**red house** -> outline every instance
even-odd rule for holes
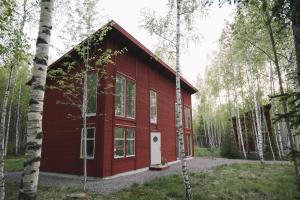
[[[103,85],[113,84],[113,92],[102,94],[96,93],[89,98],[94,98],[94,105],[88,105],[87,153],[88,157],[87,166],[88,176],[97,177],[106,177],[129,171],[148,168],[152,165],[159,164],[163,161],[171,162],[177,160],[177,145],[175,122],[175,71],[159,59],[132,36],[116,23],[111,21],[111,29],[105,36],[104,44],[106,48],[115,49],[126,47],[127,52],[114,58],[114,64],[106,65],[106,72],[115,78],[103,81]],[[45,95],[43,128],[44,132],[41,167],[41,171],[82,175],[83,162],[81,154],[82,134],[82,120],[69,119],[68,114],[79,113],[78,109],[71,106],[55,103],[63,97],[60,92],[47,89]],[[187,156],[193,156],[193,139],[192,118],[191,95],[198,91],[189,82],[181,78],[185,149]],[[49,67],[50,69],[62,64],[67,57],[61,57]],[[97,81],[91,75],[88,87]],[[76,52],[72,50],[66,54],[75,56]]]

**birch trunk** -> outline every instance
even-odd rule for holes
[[[87,99],[87,72],[85,71],[84,75],[84,79],[83,96],[82,114],[83,120],[83,140],[84,138],[83,145],[83,159],[84,163],[83,172],[84,178],[83,183],[83,187],[84,191],[86,190],[87,174],[87,147],[86,149],[87,141],[87,128],[86,117]]]
[[[7,154],[8,144],[9,138],[10,128],[11,114],[12,110],[11,112],[12,104],[12,103],[11,101],[9,108],[8,119],[6,133],[5,141],[4,150],[4,156],[8,155]]]
[[[9,70],[9,74],[5,91],[4,95],[2,108],[1,113],[1,117],[0,136],[0,200],[4,200],[5,196],[5,188],[4,169],[4,143],[5,129],[7,110],[8,98],[10,93],[10,89],[12,76],[13,72],[13,67],[11,66]]]
[[[40,5],[40,13],[39,30],[36,45],[36,51],[34,61],[34,65],[32,79],[28,83],[31,87],[31,92],[29,104],[27,127],[27,138],[25,158],[24,165],[24,170],[22,176],[19,192],[19,200],[33,200],[37,198],[37,191],[38,179],[41,155],[42,141],[42,119],[45,83],[46,83],[48,56],[50,44],[50,36],[52,25],[51,21],[51,17],[53,9],[54,0],[41,0]]]
[[[238,126],[239,132],[238,130],[240,137],[242,150],[243,152],[244,158],[247,159],[247,155],[245,150],[243,137],[242,133],[241,124],[239,110],[237,107],[237,114],[238,122]]]
[[[193,200],[192,191],[189,178],[187,165],[185,151],[184,152],[183,136],[182,115],[182,103],[181,96],[180,75],[180,42],[181,32],[180,28],[181,8],[181,0],[176,0],[177,7],[176,34],[176,93],[177,119],[177,124],[176,122],[177,127],[180,151],[180,157],[182,170],[182,174],[185,188],[186,200]]]
[[[268,140],[270,147],[270,148],[274,162],[276,160],[273,148],[271,139],[270,134],[267,123],[266,117],[263,109],[263,117],[264,121],[267,134]]]
[[[19,152],[19,129],[20,109],[21,93],[21,85],[20,83],[19,91],[18,102],[17,109],[17,113],[16,118],[17,116],[16,123],[16,132],[15,139],[16,137],[15,146],[15,152],[17,156]]]
[[[264,162],[263,151],[263,144],[261,124],[260,110],[259,107],[257,100],[256,94],[256,90],[257,89],[253,90],[253,94],[255,106],[255,113],[257,132],[257,147],[259,155],[259,157],[262,164]]]
[[[292,19],[292,27],[294,39],[295,48],[296,52],[297,68],[297,73],[298,83],[300,86],[300,16],[299,12],[300,8],[300,1],[298,0],[290,0],[291,13]]]
[[[286,127],[287,129],[288,137],[290,141],[291,152],[292,158],[294,165],[296,177],[296,180],[298,185],[298,189],[300,189],[300,175],[298,166],[296,158],[297,155],[296,154],[295,147],[291,130],[289,122],[289,116],[287,115],[288,111],[288,108],[287,101],[283,99],[282,104],[285,116],[284,120],[285,120]],[[273,30],[271,23],[271,18],[268,13],[265,13],[267,28],[269,35],[271,43],[273,53],[274,57],[274,62],[276,69],[279,82],[280,94],[283,95],[284,93],[283,85],[282,80],[277,51],[277,49],[274,37]]]

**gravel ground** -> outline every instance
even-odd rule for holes
[[[181,167],[180,163],[172,164],[168,169],[161,171],[147,171],[141,172],[131,175],[121,176],[110,179],[92,179],[88,181],[87,186],[88,190],[104,195],[107,195],[111,193],[116,192],[122,189],[130,187],[133,183],[137,183],[141,184],[159,177],[164,176],[181,173],[180,172]],[[259,161],[241,160],[232,159],[216,158],[200,158],[196,157],[187,161],[188,167],[190,172],[195,172],[207,170],[213,167],[223,165],[235,163],[254,163]],[[39,184],[45,186],[68,187],[80,187],[81,185],[79,177],[68,177],[40,174]],[[5,174],[7,182],[12,182],[18,184],[20,179],[21,173],[19,172],[8,172]],[[284,163],[279,161],[268,161],[265,163]]]

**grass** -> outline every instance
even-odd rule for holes
[[[232,164],[234,165],[218,167],[207,172],[197,173],[192,173],[191,178],[194,200],[218,200],[253,199],[257,200],[261,199],[270,200],[283,200],[300,199],[300,193],[296,191],[296,186],[293,169],[291,165],[278,164],[261,166],[260,164]],[[160,200],[166,200],[170,199],[175,200],[180,200],[185,199],[182,182],[182,178],[178,175],[173,176],[165,177],[146,183],[143,185],[135,185],[130,188],[112,195],[107,199],[112,200],[149,200],[153,199]]]
[[[195,152],[194,152],[196,157],[220,157],[220,152],[219,148],[202,148],[198,146],[195,146]]]
[[[21,171],[23,168],[24,157],[22,156],[10,156],[5,158],[5,171],[10,171],[8,172],[17,171]]]
[[[78,193],[82,192],[82,190],[78,188],[64,187],[59,187],[61,188],[55,187],[39,187],[38,190],[38,194],[37,199],[46,200],[62,200],[75,199],[73,198],[68,198],[68,194]],[[8,183],[4,186],[6,186],[6,195],[5,200],[13,200],[18,199],[18,189],[17,184]],[[84,198],[84,200],[104,200],[104,198],[98,195],[91,193],[87,193],[87,198]]]
[[[292,165],[284,164],[263,165],[259,164],[232,164],[234,165],[221,166],[205,172],[195,173],[191,173],[190,176],[193,192],[194,200],[226,200],[253,199],[258,200],[262,199],[267,200],[285,200],[300,199],[300,193],[296,191],[296,183],[294,177],[294,173]],[[92,193],[88,193],[88,199],[99,200],[105,199],[110,200],[180,200],[185,199],[181,175],[172,175],[174,176],[163,177],[146,183],[142,185],[135,183],[128,189],[123,190],[106,197],[102,197]],[[71,188],[39,187],[38,199],[66,199],[68,194],[82,191],[77,188]],[[17,199],[16,184],[7,184],[6,192],[8,200]]]

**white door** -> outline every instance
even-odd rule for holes
[[[161,164],[161,136],[159,132],[151,132],[151,139],[150,137],[151,141],[151,165],[154,165]]]

